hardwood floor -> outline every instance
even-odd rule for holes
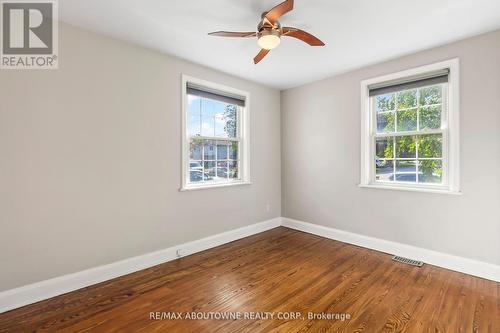
[[[281,227],[168,263],[5,313],[0,315],[0,332],[178,332],[431,332],[500,332],[500,284],[428,265],[419,268],[393,262],[389,255]],[[217,311],[226,312],[274,312],[274,319],[206,320],[150,320],[151,313],[160,312],[195,312],[207,315]],[[308,312],[351,315],[349,320],[308,319]],[[295,319],[276,318],[278,313],[299,312],[302,317]]]

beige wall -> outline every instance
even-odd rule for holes
[[[282,216],[403,243],[496,264],[500,263],[500,32],[498,31],[341,75],[286,91],[282,93]],[[461,125],[460,139],[462,196],[358,188],[360,169],[360,80],[448,59],[459,56],[461,63],[460,115]]]
[[[0,291],[160,249],[280,216],[281,212],[280,155],[280,92],[184,61],[62,24],[60,31],[60,69],[55,71],[0,71],[0,261],[2,265],[0,277]],[[252,185],[179,193],[181,169],[181,73],[251,92],[251,157]],[[266,204],[270,204],[271,210],[267,213]]]
[[[287,217],[493,263],[500,264],[500,101],[500,31],[481,36],[370,67],[283,92],[281,96],[281,125],[280,120],[280,92],[181,60],[62,24],[60,34],[60,69],[55,71],[0,71],[0,260],[3,272],[0,276],[0,291],[164,248],[283,215]],[[359,177],[360,80],[454,57],[461,59],[461,176],[463,195],[457,196],[357,188]],[[181,73],[251,92],[251,153],[252,185],[180,193],[180,89]],[[282,149],[280,159],[280,125]]]

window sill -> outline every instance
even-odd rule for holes
[[[178,190],[182,192],[187,191],[192,191],[197,190],[210,189],[228,187],[242,185],[251,185],[252,183],[248,181],[238,181],[236,182],[232,182],[216,184],[193,185],[183,186]]]
[[[416,192],[422,192],[439,194],[458,195],[464,194],[460,191],[453,191],[448,189],[440,188],[418,187],[407,186],[401,185],[394,185],[372,184],[359,184],[358,186],[361,188],[383,189],[388,190],[398,190]]]

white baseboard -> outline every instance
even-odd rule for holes
[[[500,282],[500,266],[403,244],[353,233],[287,218],[277,218],[244,227],[165,249],[82,271],[54,278],[6,291],[0,292],[0,313],[50,298],[131,273],[173,260],[178,259],[177,250],[182,250],[182,256],[189,255],[275,228],[281,225],[294,229],[324,237],[387,253],[394,254],[422,261],[429,264],[495,281]]]
[[[145,269],[159,264],[173,260],[178,259],[177,250],[181,250],[183,256],[206,250],[227,243],[265,231],[272,229],[281,225],[281,218],[277,218],[258,223],[176,246],[97,267],[39,282],[25,286],[1,292],[0,293],[0,313],[50,298],[124,275]]]
[[[422,261],[429,264],[464,273],[498,282],[500,282],[500,266],[495,265],[439,252],[404,244],[362,235],[348,232],[328,227],[295,220],[287,218],[282,218],[282,225],[286,227],[351,244],[391,254],[410,258]]]

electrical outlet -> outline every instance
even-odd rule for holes
[[[266,204],[266,211],[269,213],[271,210],[271,206],[268,202],[268,204]]]

